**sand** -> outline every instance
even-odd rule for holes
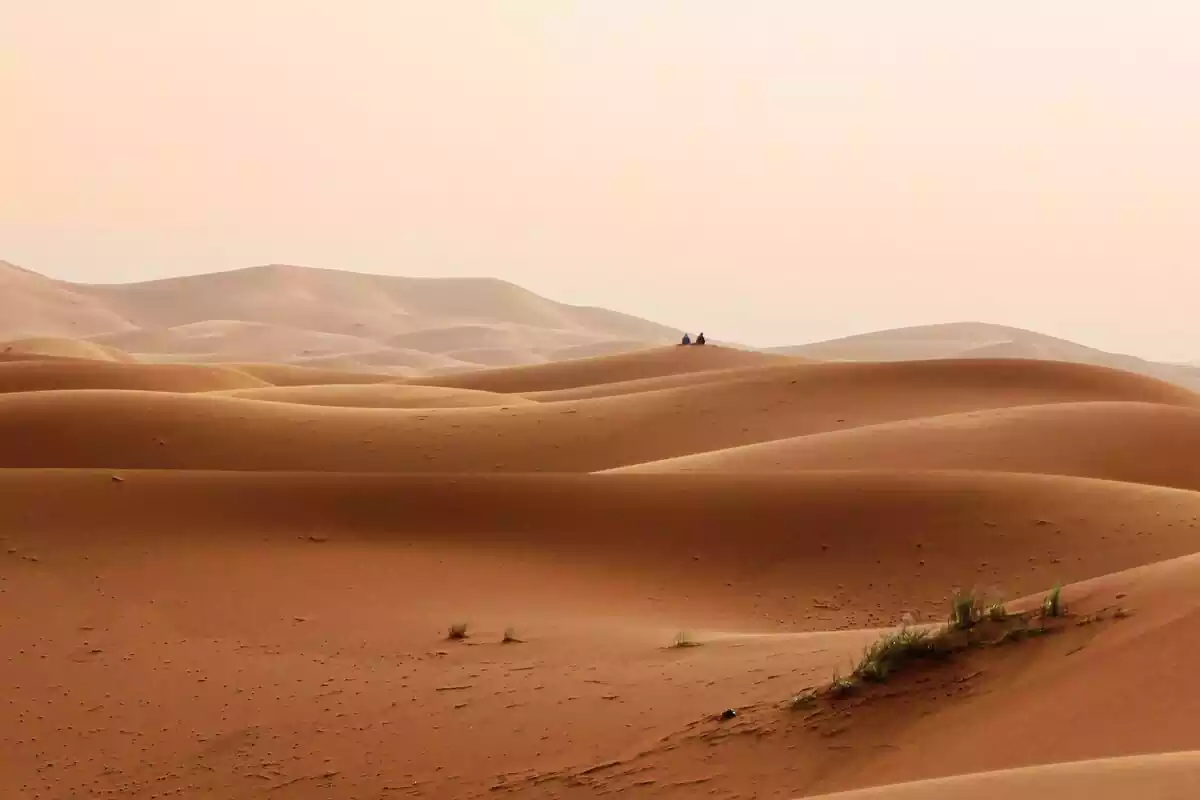
[[[1200,443],[1200,396],[1178,385],[1111,367],[1031,359],[976,358],[833,364],[731,347],[619,349],[620,353],[465,372],[411,377],[245,360],[219,351],[213,364],[146,363],[68,348],[0,361],[0,638],[7,702],[0,731],[0,797],[475,798],[507,797],[793,798],[831,795],[850,800],[1184,797],[1200,780],[1199,694],[1190,685],[1200,646],[1200,473],[1190,455]],[[1003,646],[982,646],[898,675],[847,699],[794,711],[790,698],[848,670],[867,644],[898,624],[941,622],[956,588],[1029,610],[1060,582],[1069,614],[1053,634]],[[506,341],[461,323],[444,352]],[[279,269],[255,279],[292,287],[295,275]],[[564,312],[532,302],[525,316],[535,320]],[[466,624],[466,639],[446,639],[453,624]],[[696,647],[670,647],[681,631]]]
[[[488,278],[407,278],[280,264],[126,284],[90,285],[61,281],[0,261],[0,353],[6,345],[51,355],[66,354],[87,358],[168,362],[211,363],[221,361],[291,364],[405,376],[541,363],[575,355],[599,355],[678,342],[683,331],[618,312],[556,302],[504,281]]]

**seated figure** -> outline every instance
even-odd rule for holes
[[[680,344],[685,345],[691,345],[692,342],[689,334],[685,333]]]
[[[702,331],[696,339],[696,345],[703,345],[707,342],[704,334]]]

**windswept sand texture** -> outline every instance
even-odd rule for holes
[[[278,798],[831,798],[867,800],[1193,797],[1200,782],[1200,694],[1193,679],[1200,648],[1200,396],[1174,381],[1077,359],[1003,358],[1010,346],[973,337],[980,358],[950,352],[863,362],[659,343],[648,322],[550,303],[499,282],[409,283],[280,268],[122,287],[70,287],[6,266],[0,277],[29,304],[0,365],[0,642],[6,702],[0,724],[0,798]],[[1048,634],[923,663],[850,695],[794,710],[791,698],[849,671],[866,646],[899,624],[943,622],[955,588],[1031,610],[1060,582],[1068,613]],[[464,372],[364,370],[344,336],[368,342],[361,351],[455,360]],[[483,369],[461,357],[500,350],[522,365]],[[491,324],[477,319],[500,298],[513,313]],[[291,353],[289,341],[346,352],[324,356]],[[159,363],[188,345],[196,363]]]

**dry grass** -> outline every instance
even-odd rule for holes
[[[1046,597],[1043,602],[1042,612],[1044,617],[1060,617],[1064,615],[1066,610],[1061,598],[1061,585],[1056,585]]]
[[[1045,619],[1066,617],[1067,613],[1061,598],[1061,586],[1056,586],[1044,599],[1039,609],[1033,612],[1013,613],[1002,603],[994,602],[983,608],[974,593],[957,592],[951,597],[949,618],[943,626],[919,628],[905,626],[885,634],[865,649],[862,656],[847,677],[837,673],[824,688],[806,690],[792,699],[791,708],[798,709],[812,707],[822,696],[841,697],[854,693],[867,685],[883,683],[895,674],[918,662],[945,659],[970,648],[982,646],[995,646],[1022,641],[1059,630],[1061,626],[1047,627]],[[1039,618],[1044,621],[1035,626],[1030,623]],[[684,646],[681,639],[677,637],[675,646]],[[1128,611],[1113,616],[1121,616]]]
[[[692,633],[687,631],[680,631],[674,637],[670,646],[672,648],[686,648],[697,647],[701,645],[700,641],[696,639]]]

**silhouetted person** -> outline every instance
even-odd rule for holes
[[[691,345],[692,342],[689,334],[685,333],[680,344],[685,345]]]
[[[702,345],[706,344],[706,340],[705,336],[702,331],[696,339],[696,345]]]

